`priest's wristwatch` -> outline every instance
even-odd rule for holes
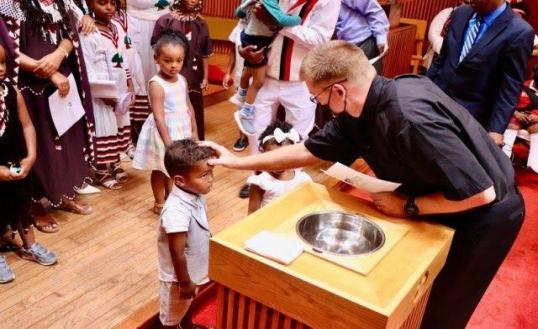
[[[418,215],[419,213],[419,209],[415,203],[415,197],[413,196],[411,197],[410,197],[404,207],[404,210],[407,215],[411,217],[414,217]]]

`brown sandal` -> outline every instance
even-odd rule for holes
[[[50,214],[46,214],[45,216],[41,216],[37,217],[34,218],[34,227],[41,232],[50,234],[55,233],[59,231],[59,227],[57,223],[54,219]]]
[[[71,200],[65,197],[62,198],[62,203],[57,209],[81,215],[88,215],[92,213],[93,212],[93,208],[89,205],[77,202],[75,200]]]

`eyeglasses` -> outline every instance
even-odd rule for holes
[[[309,100],[315,104],[319,104],[318,97],[322,94],[328,89],[337,84],[343,83],[347,81],[347,78],[344,79],[336,82],[335,82],[325,87],[321,92],[316,95],[311,95]]]

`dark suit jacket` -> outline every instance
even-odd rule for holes
[[[504,132],[517,105],[519,96],[525,77],[527,64],[532,52],[534,32],[531,26],[513,12],[509,5],[475,44],[459,65],[458,63],[468,23],[474,12],[470,6],[460,6],[455,12],[440,53],[426,75],[451,97],[466,108],[488,131],[500,133]]]

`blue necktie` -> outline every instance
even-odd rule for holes
[[[476,18],[476,22],[474,26],[469,32],[466,37],[460,56],[459,61],[460,64],[462,61],[467,55],[471,49],[475,42],[479,33],[481,25],[482,25],[483,21],[483,17],[481,16],[477,16]]]

